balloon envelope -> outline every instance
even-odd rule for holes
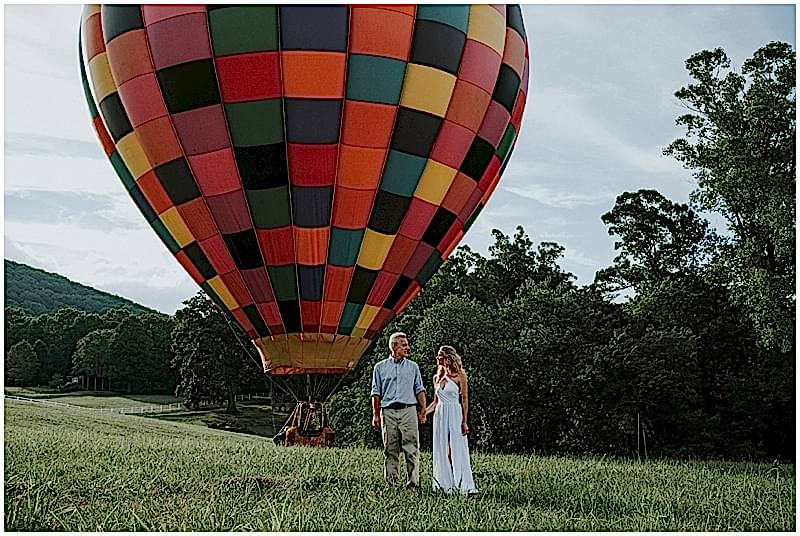
[[[93,123],[107,156],[142,214],[186,271],[219,306],[230,313],[258,346],[266,371],[273,374],[332,373],[350,371],[378,333],[412,300],[457,245],[495,189],[517,138],[527,93],[528,48],[519,5],[225,6],[97,5],[85,7],[81,23],[81,72]]]

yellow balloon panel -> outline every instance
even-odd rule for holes
[[[414,195],[419,198],[437,206],[441,204],[457,173],[457,170],[433,160],[428,160]]]
[[[489,5],[473,5],[470,11],[470,15],[468,28],[467,37],[483,43],[490,47],[501,55],[503,54],[505,39],[505,19],[499,12]]]
[[[418,64],[410,64],[407,66],[401,101],[401,105],[418,110],[430,113],[439,117],[445,116],[456,81],[456,77],[441,70]]]
[[[380,270],[391,248],[394,239],[394,235],[387,235],[367,229],[365,233],[364,239],[358,259],[359,265],[372,270]]]
[[[121,138],[117,143],[117,150],[134,178],[137,179],[143,175],[152,168],[135,131]]]
[[[208,280],[208,283],[214,290],[226,306],[230,309],[234,309],[238,306],[236,301],[225,284],[218,275]]]
[[[95,97],[98,103],[117,90],[116,88],[108,61],[106,52],[102,52],[89,61],[88,67]]]
[[[178,211],[174,206],[159,215],[159,218],[180,246],[183,247],[194,241],[193,236]]]

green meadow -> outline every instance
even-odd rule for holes
[[[70,393],[58,393],[51,390],[17,387],[8,387],[4,389],[6,395],[43,400],[90,408],[128,408],[141,407],[164,404],[165,405],[183,402],[183,398],[167,395],[157,395],[135,394],[130,395],[118,394],[112,394],[94,391],[81,391]]]
[[[336,448],[326,450],[276,447],[268,437],[212,429],[200,416],[173,421],[92,411],[88,409],[5,400],[5,530],[16,531],[482,531],[791,531],[795,529],[795,474],[793,465],[709,462],[645,461],[593,458],[523,456],[474,453],[473,465],[479,497],[441,496],[429,490],[431,459],[426,451],[421,460],[423,488],[417,494],[401,489],[387,489],[382,482],[382,452],[374,449]]]

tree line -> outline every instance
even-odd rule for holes
[[[585,286],[558,265],[565,249],[554,241],[535,244],[520,226],[511,236],[496,230],[486,256],[460,246],[407,309],[390,324],[329,404],[338,444],[380,445],[380,439],[370,426],[369,384],[372,365],[387,355],[388,337],[394,330],[407,333],[429,386],[433,372],[437,346],[450,343],[463,355],[471,386],[471,444],[478,449],[507,452],[567,453],[743,459],[794,459],[795,245],[795,53],[787,43],[771,43],[761,48],[735,73],[722,49],[697,53],[685,62],[692,82],[675,94],[689,112],[676,119],[687,133],[664,149],[691,170],[698,184],[688,204],[674,202],[655,190],[623,192],[602,219],[615,242],[616,258]],[[234,325],[201,293],[172,316],[112,311],[101,314],[66,310],[32,317],[15,308],[6,308],[6,383],[60,385],[77,373],[119,390],[176,391],[191,408],[206,399],[227,399],[235,412],[234,394],[247,389],[263,389],[265,379]],[[728,228],[715,231],[704,215],[720,214]],[[429,426],[423,430],[423,443],[429,443]]]
[[[45,386],[66,390],[84,390],[144,393],[169,393],[184,397],[187,408],[196,409],[202,401],[215,400],[227,401],[229,411],[236,412],[235,397],[242,389],[263,391],[267,382],[258,364],[252,361],[252,351],[245,351],[246,336],[236,334],[224,315],[201,293],[197,294],[172,316],[158,313],[138,314],[125,309],[112,309],[100,315],[67,307],[52,314],[30,315],[17,307],[5,306],[5,384],[13,386]]]
[[[5,307],[5,385],[41,386],[143,393],[172,393],[178,377],[172,369],[171,334],[174,321],[170,316],[156,313],[137,314],[125,309],[113,309],[101,314],[66,308],[53,313],[33,316],[16,307]],[[71,384],[72,377],[81,378],[77,384]]]

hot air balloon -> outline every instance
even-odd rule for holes
[[[335,375],[350,372],[383,328],[412,300],[459,243],[494,191],[518,136],[527,93],[528,47],[519,5],[364,5],[360,6],[224,5],[91,5],[83,10],[80,35],[80,65],[86,98],[101,145],[136,206],[175,258],[215,303],[241,326],[258,350],[265,372],[274,377]]]

